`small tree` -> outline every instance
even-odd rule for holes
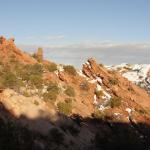
[[[75,97],[75,92],[73,87],[69,86],[68,86],[65,91],[65,94],[71,97]]]

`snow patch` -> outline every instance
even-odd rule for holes
[[[97,80],[95,79],[91,80],[88,81],[88,82],[93,84],[97,82]]]
[[[83,74],[82,70],[77,70],[78,75],[82,77],[87,78],[86,75]]]
[[[125,73],[123,73],[123,76],[127,78],[129,80],[136,83],[141,82],[147,77],[147,74],[150,68],[150,65],[148,64],[144,64],[138,65],[140,64],[135,64],[134,66],[133,64],[132,70],[129,71]]]
[[[92,68],[90,63],[88,61],[84,64],[88,65],[89,68]]]
[[[94,95],[94,100],[93,104],[97,105],[98,104],[96,95]]]
[[[97,91],[101,91],[102,89],[102,87],[98,84],[97,83],[96,90]]]
[[[127,110],[128,114],[131,114],[132,110],[133,109],[127,108],[126,107],[126,112]]]
[[[63,65],[57,65],[57,70],[61,72],[65,71],[64,70]]]

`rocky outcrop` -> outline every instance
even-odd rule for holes
[[[147,74],[148,77],[150,77],[150,68]]]
[[[94,80],[101,81],[96,83],[103,89],[105,89],[105,92],[109,93],[111,96],[112,97],[116,96],[121,98],[123,103],[121,108],[119,108],[123,115],[125,109],[127,108],[136,109],[141,109],[141,108],[145,110],[149,113],[150,103],[149,104],[150,99],[150,95],[145,91],[123,77],[116,71],[111,71],[105,68],[105,67],[98,64],[96,62],[94,59],[89,59],[83,66],[83,73],[90,78]],[[111,111],[113,111],[112,109]]]
[[[19,61],[23,63],[27,63],[32,64],[36,63],[37,61],[30,56],[29,55],[29,54],[23,52],[15,46],[14,41],[15,41],[14,38],[12,38],[8,40],[7,41],[4,37],[0,37],[0,53],[1,61],[5,62],[3,63],[7,62],[6,63],[10,61],[11,60],[13,61],[15,58],[18,62]]]
[[[43,49],[42,48],[38,48],[37,52],[34,54],[34,56],[38,62],[42,62],[43,60]]]

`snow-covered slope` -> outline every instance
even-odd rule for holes
[[[122,75],[123,76],[129,80],[133,82],[141,87],[145,89],[149,92],[150,92],[150,77],[148,73],[150,70],[150,64],[132,64],[134,65],[124,63],[123,64],[112,66],[106,66],[108,69],[113,70],[119,71]]]

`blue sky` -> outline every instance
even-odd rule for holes
[[[8,37],[13,36],[17,39],[16,43],[33,44],[56,44],[73,42],[90,41],[106,41],[129,42],[146,42],[150,40],[150,2],[149,0],[4,0],[0,0],[0,12],[1,24],[0,26],[2,34]]]
[[[7,37],[15,37],[17,45],[23,49],[29,51],[35,50],[38,46],[42,46],[46,52],[45,57],[54,61],[62,63],[71,63],[77,66],[84,60],[90,57],[95,57],[104,61],[104,63],[120,63],[126,61],[133,63],[149,63],[150,49],[150,0],[0,0],[0,34],[1,34]],[[82,51],[82,57],[80,54]],[[117,52],[117,58],[115,55]],[[73,53],[74,57],[71,57]]]

